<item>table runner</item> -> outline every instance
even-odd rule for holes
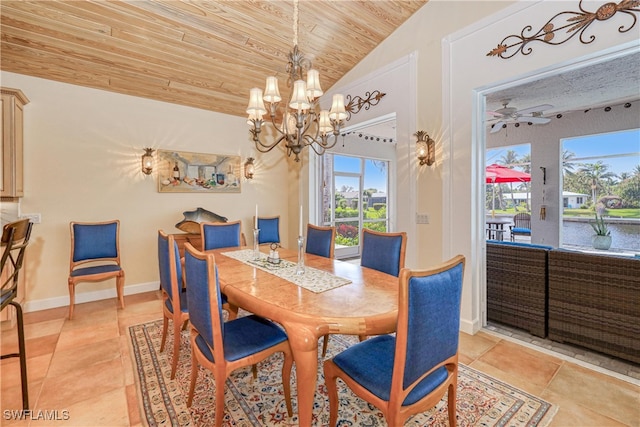
[[[328,272],[311,267],[305,265],[305,273],[302,275],[296,275],[296,268],[297,264],[289,260],[281,259],[280,264],[273,264],[267,261],[267,256],[260,252],[260,260],[253,260],[253,249],[243,249],[241,250],[223,252],[222,255],[232,258],[270,273],[315,293],[319,293],[351,283],[351,280],[336,276]]]

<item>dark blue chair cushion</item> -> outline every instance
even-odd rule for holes
[[[171,300],[172,296],[172,290],[170,272],[170,262],[169,241],[158,234],[158,253],[159,269],[160,283],[163,289],[168,295]],[[174,248],[173,246],[176,272],[176,278],[179,288],[182,284],[182,268],[178,246],[174,239]]]
[[[433,275],[421,277],[412,277],[409,282],[408,308],[407,355],[405,363],[405,373],[403,382],[405,387],[417,380],[421,375],[443,361],[455,355],[458,349],[458,345],[460,318],[460,304],[462,288],[463,268],[461,264],[453,268]]]
[[[189,312],[188,308],[188,304],[186,292],[180,292],[179,298],[180,300],[180,311],[184,313],[188,313]],[[171,299],[167,299],[166,301],[165,299],[165,305],[171,314],[172,312],[173,314],[173,307]]]
[[[71,277],[86,276],[90,275],[121,271],[121,266],[115,265],[107,265],[95,266],[80,268],[76,269],[71,272]]]
[[[118,256],[117,249],[117,222],[105,224],[73,224],[74,236],[74,244],[73,261],[76,262],[91,259],[116,258]]]
[[[269,348],[287,340],[287,336],[285,332],[275,324],[261,317],[254,315],[249,315],[224,323],[224,337],[223,342],[225,358],[228,361],[234,361],[248,356]],[[196,344],[204,356],[210,361],[215,362],[211,351],[204,338],[200,335],[196,339]]]
[[[268,243],[280,243],[279,232],[279,218],[258,218],[257,222],[259,231],[259,244]]]
[[[349,348],[334,357],[333,362],[348,375],[376,396],[385,401],[389,401],[394,360],[395,347],[396,339],[389,334],[368,339]],[[446,380],[447,376],[446,368],[441,367],[420,382],[405,399],[402,405],[411,405],[432,391]]]
[[[399,265],[402,245],[402,236],[384,236],[366,233],[363,233],[361,264],[362,266],[378,270],[397,277],[400,271]]]
[[[215,277],[216,283],[211,286],[208,282],[208,266],[206,260],[201,260],[194,257],[187,251],[185,253],[185,267],[187,299],[190,321],[192,325],[206,341],[209,346],[213,347],[213,333],[212,314],[216,314],[219,318],[220,325],[223,323],[222,298],[218,282],[217,267],[215,271]],[[210,303],[211,296],[211,292],[216,292],[219,303],[217,307],[212,307]],[[221,330],[216,333],[222,333]]]
[[[331,244],[332,230],[320,230],[313,228],[307,228],[307,234],[306,253],[313,254],[329,258],[331,251]]]
[[[531,234],[531,230],[528,228],[512,228],[511,231],[512,233],[525,234]]]
[[[210,250],[219,248],[234,247],[241,246],[240,237],[240,223],[232,223],[234,224],[214,225],[203,225],[203,244],[204,250]]]

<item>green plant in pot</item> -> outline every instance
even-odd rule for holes
[[[610,248],[612,239],[608,227],[601,214],[599,217],[597,213],[595,215],[595,223],[590,223],[595,233],[592,237],[592,244],[595,249],[607,250]]]

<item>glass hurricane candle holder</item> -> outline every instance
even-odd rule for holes
[[[259,229],[254,229],[253,232],[253,239],[254,237],[253,246],[253,259],[257,261],[258,260],[260,259],[259,240]]]
[[[298,275],[302,275],[305,273],[304,256],[304,238],[303,236],[299,236],[297,241],[298,245],[298,259],[296,269],[296,274]]]

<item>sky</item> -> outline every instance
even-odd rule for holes
[[[596,163],[599,159],[609,166],[609,171],[618,174],[625,172],[632,173],[636,166],[640,164],[640,129],[627,131],[622,131],[604,134],[564,139],[563,144],[563,151],[568,151],[574,153],[574,158],[583,160],[577,160],[578,163]],[[529,153],[530,149],[528,144],[487,150],[486,164],[498,163],[508,150],[513,150],[520,156]],[[607,156],[630,153],[633,155],[609,159]]]
[[[380,168],[379,162],[365,161],[364,180],[364,189],[374,188],[382,192],[387,192],[387,168]],[[334,158],[334,170],[342,172],[346,172],[359,173],[361,167],[359,158],[336,155]],[[342,177],[336,177],[336,187],[339,191],[344,184],[355,188],[357,182],[354,178]]]

